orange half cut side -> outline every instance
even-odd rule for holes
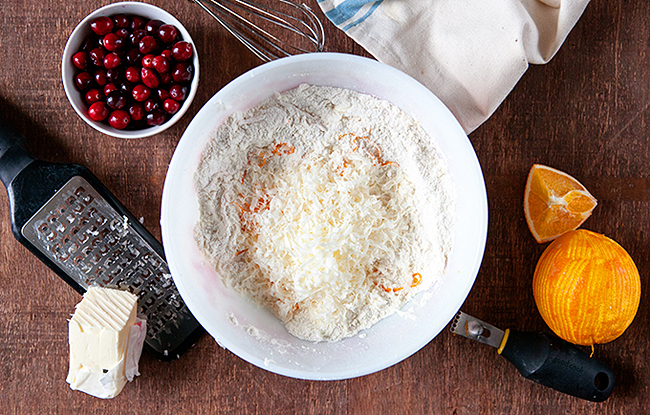
[[[573,177],[559,170],[544,165],[534,164],[530,170],[525,188],[524,201],[524,211],[528,227],[538,243],[548,242],[569,231],[577,229],[591,214],[598,202],[582,184]]]

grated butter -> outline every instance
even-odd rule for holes
[[[298,88],[276,96],[248,111],[234,114],[222,124],[203,154],[195,179],[199,196],[200,218],[196,228],[196,241],[227,286],[244,293],[273,311],[292,334],[302,339],[335,341],[355,334],[396,311],[418,292],[431,286],[442,276],[452,242],[455,193],[444,162],[422,128],[394,105],[370,96],[343,89],[303,85]]]

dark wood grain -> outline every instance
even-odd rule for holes
[[[470,136],[483,169],[488,192],[490,219],[484,262],[463,310],[500,326],[524,330],[548,330],[536,310],[530,285],[535,264],[544,247],[536,243],[528,232],[521,207],[526,174],[533,163],[548,164],[578,177],[599,200],[599,205],[583,227],[609,235],[627,249],[638,266],[642,280],[642,303],[635,321],[619,340],[596,347],[596,356],[612,366],[619,380],[613,396],[604,403],[594,404],[563,395],[521,378],[514,368],[491,349],[451,335],[446,330],[410,358],[379,373],[345,381],[309,382],[279,376],[250,365],[221,347],[206,334],[181,360],[163,364],[146,354],[141,358],[141,375],[115,399],[104,401],[70,390],[65,380],[68,367],[67,321],[80,297],[11,237],[8,196],[0,191],[0,414],[86,413],[91,414],[346,414],[650,414],[650,352],[648,296],[646,288],[650,280],[650,138],[650,64],[650,3],[645,0],[593,1],[549,65],[531,67],[494,115]],[[185,1],[159,0],[152,2],[174,14],[192,34],[201,58],[200,88],[188,114],[178,124],[160,135],[140,140],[120,140],[100,134],[85,124],[73,111],[66,99],[60,80],[60,59],[68,34],[85,15],[109,1],[5,0],[0,5],[0,111],[10,124],[28,137],[31,151],[43,160],[82,163],[91,169],[156,236],[160,238],[160,203],[166,170],[180,136],[196,112],[221,86],[260,63],[201,10]],[[326,21],[327,50],[370,55]],[[316,0],[306,0],[316,10]]]

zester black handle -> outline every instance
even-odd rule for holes
[[[508,335],[505,345],[500,353],[514,365],[524,377],[551,388],[576,397],[595,402],[601,402],[608,398],[612,393],[615,381],[615,375],[609,367],[599,360],[590,356],[582,350],[571,344],[551,334],[540,332],[520,332],[512,330],[507,330]]]
[[[24,139],[18,132],[8,126],[4,120],[0,117],[0,179],[7,188],[13,179],[29,164],[34,160],[27,151]]]

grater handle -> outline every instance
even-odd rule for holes
[[[20,133],[9,127],[4,119],[0,118],[0,179],[7,189],[16,176],[28,165],[35,160],[27,151],[24,137]]]

